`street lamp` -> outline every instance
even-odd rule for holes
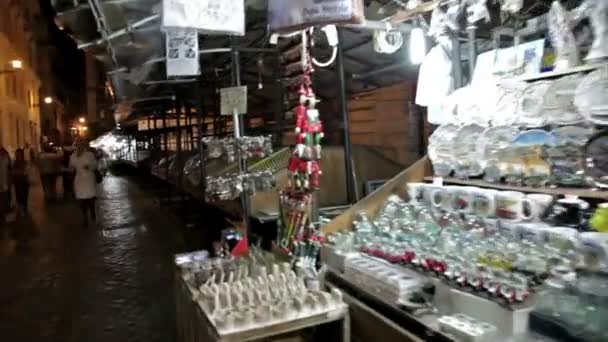
[[[79,123],[84,124],[86,121],[87,120],[83,117],[80,117],[79,119]]]
[[[1,70],[0,69],[0,74],[12,73],[23,68],[23,64],[21,60],[11,60],[8,64],[10,68],[9,69]]]
[[[21,60],[11,60],[10,63],[11,67],[16,70],[18,69],[22,69],[23,68],[23,64]]]
[[[53,102],[53,98],[49,96],[46,96],[44,99],[44,103],[47,104],[52,104]]]

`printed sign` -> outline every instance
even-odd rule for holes
[[[192,29],[169,29],[166,33],[166,67],[167,77],[176,76],[187,76],[200,75],[199,53],[198,34],[196,30]]]
[[[269,21],[271,30],[287,30],[291,28],[298,28],[302,26],[310,26],[318,24],[331,24],[351,22],[352,23],[358,23],[362,22],[364,18],[363,9],[363,4],[361,0],[300,0],[296,1],[274,0],[269,0]]]
[[[245,7],[244,0],[163,0],[162,28],[192,28],[204,33],[213,34],[226,34],[243,36],[245,32]]]
[[[221,98],[221,115],[233,115],[235,109],[239,114],[243,114],[247,113],[247,86],[242,86],[240,87],[224,88],[220,90]]]

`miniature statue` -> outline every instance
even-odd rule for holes
[[[608,58],[608,1],[604,0],[585,0],[579,7],[572,10],[573,21],[577,22],[588,17],[590,21],[593,30],[594,40],[588,54],[585,58],[586,61],[595,62]]]
[[[567,10],[565,10],[558,0],[557,0],[552,3],[552,5],[547,17],[548,22],[549,36],[552,44],[555,50],[555,70],[562,70],[574,67],[580,64],[579,53],[575,38],[572,29],[575,24]]]

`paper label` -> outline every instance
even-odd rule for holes
[[[174,76],[191,76],[200,75],[199,53],[198,40],[198,34],[196,30],[192,29],[169,29],[166,33],[166,67],[167,77]]]
[[[353,0],[300,0],[296,1],[276,0],[269,0],[269,20],[271,29],[280,29],[307,24],[328,23],[332,23],[351,20],[354,15]]]
[[[443,186],[444,182],[443,183],[443,178],[441,177],[434,177],[433,180],[433,185],[438,186]]]
[[[162,28],[192,28],[209,33],[225,34],[244,35],[245,31],[245,9],[244,0],[163,0],[163,5]]]
[[[247,88],[245,85],[240,87],[224,88],[220,90],[221,96],[221,115],[233,115],[235,109],[239,114],[243,114],[247,113]]]

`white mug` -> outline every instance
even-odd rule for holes
[[[579,233],[576,229],[568,227],[550,227],[545,230],[545,241],[550,244],[561,249],[567,249],[576,247],[579,237]]]
[[[410,203],[411,202],[422,202],[424,199],[424,195],[425,189],[427,185],[426,183],[415,182],[411,182],[406,185]]]
[[[546,230],[550,228],[549,224],[541,223],[522,223],[516,225],[515,232],[518,240],[526,240],[531,241],[537,243],[541,243],[545,242],[547,233]]]
[[[495,199],[497,217],[503,220],[513,222],[526,221],[531,220],[534,216],[531,210],[528,209],[533,207],[530,199],[528,199],[524,193],[512,191],[501,191],[496,194]]]
[[[467,214],[473,213],[473,204],[474,194],[481,188],[473,187],[459,187],[452,190],[451,203],[451,210]]]
[[[424,184],[422,192],[423,192],[423,202],[427,204],[429,207],[433,207],[433,196],[434,196],[436,192],[441,191],[443,190],[443,186],[436,185],[432,184]]]
[[[445,211],[452,211],[452,200],[455,193],[461,187],[455,186],[444,186],[432,190],[431,199],[431,207],[437,209],[441,209]]]
[[[534,221],[540,221],[543,215],[551,205],[554,200],[554,196],[547,194],[529,194],[526,196],[530,201],[531,208],[530,206],[529,210],[531,211],[532,219]]]
[[[473,194],[473,213],[478,216],[483,218],[496,217],[496,205],[495,198],[498,192],[497,190],[490,189],[486,189],[478,188]]]
[[[586,266],[592,268],[604,268],[608,266],[608,233],[594,232],[585,232],[579,234],[579,243],[577,248],[584,258]]]

